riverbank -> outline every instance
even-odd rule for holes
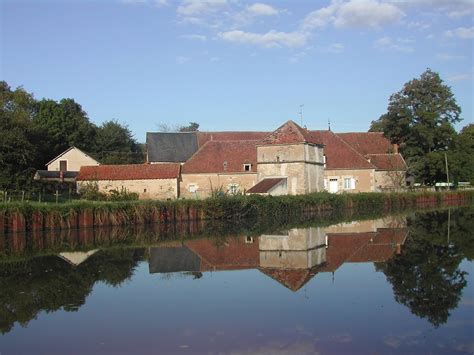
[[[187,221],[214,220],[239,220],[249,218],[285,218],[306,215],[321,216],[350,209],[354,214],[380,211],[389,212],[407,208],[470,204],[474,202],[474,189],[454,192],[394,193],[374,193],[340,194],[319,193],[293,196],[261,196],[255,195],[227,196],[202,200],[145,201],[111,202],[77,201],[63,204],[39,203],[5,203],[0,205],[0,234],[57,229],[72,229],[93,227],[133,225],[140,225],[152,223],[173,223]]]

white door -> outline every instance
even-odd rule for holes
[[[338,189],[338,180],[336,179],[329,179],[329,192],[332,193],[337,193]]]

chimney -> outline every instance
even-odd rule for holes
[[[398,144],[393,144],[393,151],[396,155],[398,152]]]

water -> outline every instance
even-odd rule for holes
[[[322,226],[320,222],[303,226],[283,225],[253,235],[250,228],[236,229],[223,228],[221,234],[203,238],[199,231],[188,227],[184,237],[178,238],[175,232],[151,231],[88,231],[84,234],[5,237],[0,245],[0,354],[327,354],[461,354],[474,352],[474,293],[473,285],[474,227],[474,208],[460,208],[383,217],[375,220],[355,221]]]

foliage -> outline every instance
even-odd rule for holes
[[[95,157],[103,164],[113,164],[136,163],[140,163],[144,161],[144,157],[139,145],[135,141],[131,132],[128,127],[114,120],[104,122],[100,127],[97,128],[95,145],[94,149]]]
[[[179,132],[191,132],[198,131],[199,129],[199,123],[193,122],[189,122],[189,125],[185,126],[181,126],[179,129]]]
[[[131,201],[138,200],[139,196],[137,193],[129,192],[127,189],[123,188],[120,191],[115,189],[110,190],[108,194],[100,191],[97,181],[92,181],[86,183],[81,186],[80,193],[80,198],[84,200],[95,201]]]
[[[20,87],[13,91],[3,80],[0,84],[0,130],[1,134],[0,143],[0,189],[19,189],[27,184],[34,173],[38,156],[35,150],[35,145],[38,135],[32,126],[32,123],[37,111],[36,103],[33,96]]]
[[[412,173],[418,181],[429,184],[433,184],[440,178],[438,173],[439,169],[439,152],[444,152],[451,146],[456,135],[453,124],[461,121],[460,115],[461,109],[457,104],[450,88],[443,82],[438,73],[427,69],[420,78],[414,79],[405,84],[402,90],[392,95],[390,99],[387,112],[376,121],[372,122],[371,131],[382,131],[392,142],[400,145],[401,152],[407,161]]]
[[[2,135],[0,142],[0,190],[7,189],[34,191],[45,187],[33,182],[34,171],[45,169],[45,164],[71,146],[75,146],[97,158],[103,163],[125,164],[132,163],[139,163],[144,161],[144,149],[134,139],[128,127],[113,120],[105,122],[99,127],[92,123],[81,106],[72,99],[62,99],[58,101],[49,99],[35,100],[32,94],[20,87],[12,91],[6,82],[0,80],[0,131]]]
[[[452,211],[448,210],[424,213],[419,213],[409,220],[409,239],[405,244],[400,255],[396,256],[385,264],[378,264],[377,269],[385,274],[388,280],[392,285],[396,301],[408,307],[412,313],[422,318],[426,318],[436,327],[446,322],[452,309],[456,308],[460,300],[462,291],[466,285],[465,277],[467,273],[459,269],[459,265],[464,258],[472,260],[474,248],[474,239],[472,233],[474,212],[471,208]]]

